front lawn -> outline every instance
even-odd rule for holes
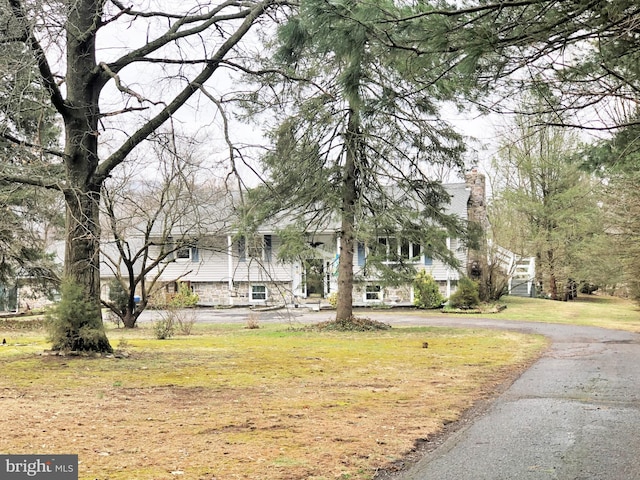
[[[545,338],[508,332],[404,327],[384,331],[360,333],[321,332],[289,329],[286,325],[269,324],[259,329],[246,329],[241,325],[197,325],[194,335],[156,341],[150,325],[127,331],[109,328],[110,342],[130,355],[124,358],[89,358],[40,355],[47,345],[41,331],[0,331],[8,344],[0,349],[0,406],[4,427],[0,442],[0,451],[7,453],[77,453],[80,460],[80,479],[119,480],[154,480],[176,478],[204,480],[236,478],[257,479],[365,479],[411,450],[415,441],[434,434],[479,398],[489,395],[496,385],[520,371],[546,347]]]

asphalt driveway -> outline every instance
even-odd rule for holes
[[[517,322],[433,319],[423,324],[469,327],[503,328],[542,334],[550,338],[553,344],[548,352],[496,399],[483,415],[466,424],[449,436],[444,443],[404,471],[385,478],[401,480],[605,480],[625,480],[640,479],[640,335],[630,333],[587,327]]]

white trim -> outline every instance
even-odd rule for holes
[[[192,259],[192,248],[187,246],[183,247],[181,247],[175,250],[175,261],[178,262],[190,262]],[[187,256],[179,256],[179,252],[187,250]]]

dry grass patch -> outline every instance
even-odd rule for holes
[[[0,348],[0,407],[6,429],[0,440],[0,451],[7,453],[79,453],[80,479],[141,480],[178,478],[204,480],[236,478],[257,479],[365,479],[411,450],[415,441],[433,434],[503,380],[532,360],[546,346],[544,338],[508,332],[458,330],[435,328],[395,328],[387,331],[342,333],[286,330],[283,326],[270,325],[253,331],[236,326],[200,331],[195,335],[159,341],[150,330],[118,331],[132,356],[128,358],[98,359],[40,356],[32,353],[42,346],[34,336],[31,346]]]

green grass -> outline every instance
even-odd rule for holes
[[[264,324],[258,329],[247,329],[241,324],[196,324],[193,335],[156,340],[151,324],[128,330],[107,326],[110,342],[131,354],[125,358],[89,358],[38,355],[49,346],[42,330],[0,329],[0,338],[7,338],[7,345],[0,349],[0,388],[3,392],[3,413],[13,427],[0,440],[0,450],[10,453],[26,453],[46,444],[49,452],[69,453],[70,444],[82,459],[80,479],[145,480],[173,477],[172,471],[184,472],[183,478],[249,478],[370,479],[376,469],[408,452],[416,439],[428,437],[515,372],[520,371],[543,351],[548,343],[543,337],[489,330],[424,327],[396,327],[384,331],[348,333],[292,329],[286,324]],[[631,302],[618,298],[584,295],[569,303],[504,296],[505,311],[495,314],[467,314],[464,318],[485,317],[500,319],[587,325],[640,332],[640,310]],[[93,433],[92,423],[99,423],[99,434]],[[404,315],[390,309],[386,315]],[[429,311],[425,315],[446,315]]]
[[[615,297],[591,295],[581,295],[575,300],[566,302],[506,296],[500,301],[508,306],[501,312],[491,316],[495,318],[539,322],[581,325],[640,332],[640,310],[637,305],[629,300]]]

